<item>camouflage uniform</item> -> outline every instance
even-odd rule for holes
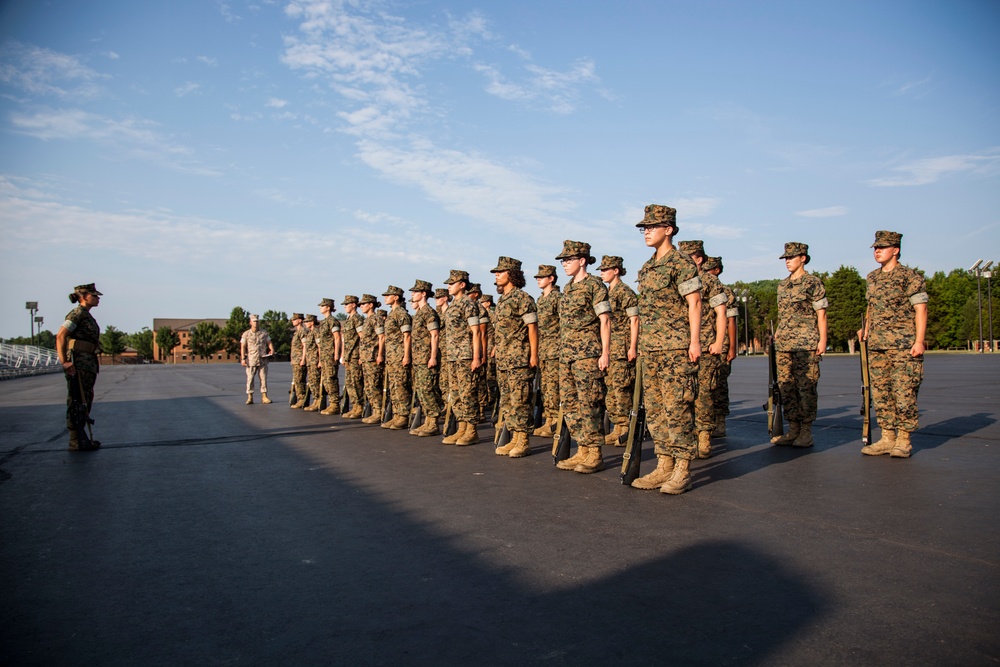
[[[317,342],[317,330],[315,325],[313,329],[303,328],[301,339],[304,346],[305,360],[305,365],[307,376],[307,386],[312,398],[312,405],[318,408],[321,398],[321,379],[319,365],[319,348]],[[315,322],[315,315],[306,315],[305,321]]]
[[[71,349],[69,355],[77,376],[66,376],[68,394],[67,399],[66,426],[70,433],[70,449],[77,449],[79,445],[76,432],[71,419],[71,407],[74,387],[82,387],[82,397],[86,403],[88,416],[93,405],[96,380],[99,373],[100,327],[88,310],[80,305],[67,314],[62,325],[69,333],[70,344],[77,345],[76,341],[85,344]],[[100,295],[92,285],[78,286],[77,291],[88,288],[93,292]],[[91,351],[83,351],[83,347],[91,347]]]
[[[247,351],[246,356],[246,394],[253,396],[255,377],[259,374],[260,378],[261,392],[265,397],[268,392],[267,385],[267,370],[268,362],[265,357],[271,341],[267,332],[259,328],[256,332],[251,329],[244,332],[241,337],[241,349],[245,346]]]
[[[786,278],[779,283],[777,292],[778,304],[778,327],[775,332],[775,346],[779,387],[785,416],[790,423],[812,423],[817,417],[818,383],[820,375],[820,357],[816,352],[820,337],[817,313],[829,306],[822,280],[813,275],[807,273],[797,279]],[[785,255],[793,257],[808,252],[800,252],[802,244],[787,243]]]
[[[560,288],[554,284],[549,294],[539,297],[536,304],[538,313],[539,359],[541,378],[541,389],[543,405],[543,418],[546,423],[555,421],[558,417],[560,400],[559,383],[559,355],[560,351],[559,306],[561,295]],[[555,266],[542,265],[536,278],[555,274]]]
[[[384,331],[378,309],[374,311],[366,317],[359,336],[360,342],[360,349],[359,356],[363,372],[363,379],[365,396],[371,409],[371,415],[380,416],[383,411],[382,395],[383,383],[383,365],[377,362],[379,337]],[[361,303],[378,303],[374,296],[365,294],[362,298]]]
[[[730,414],[729,386],[728,379],[731,373],[731,362],[729,358],[729,352],[738,343],[730,340],[729,320],[736,318],[738,314],[734,290],[722,283],[723,289],[727,297],[726,308],[727,323],[723,348],[720,358],[719,370],[717,375],[716,388],[713,396],[717,425],[721,422],[724,426],[725,417]],[[705,270],[710,271],[716,266],[721,267],[721,258],[706,258]]]
[[[292,381],[297,402],[304,404],[307,394],[307,387],[306,383],[307,373],[305,366],[301,365],[303,355],[302,348],[302,333],[305,328],[301,322],[294,330],[291,341],[290,352],[290,359],[292,370]],[[291,319],[304,319],[304,315],[297,313],[293,313]]]
[[[500,412],[511,432],[529,433],[533,429],[533,401],[532,388],[535,372],[530,366],[530,351],[528,325],[537,323],[537,309],[534,299],[521,289],[516,287],[505,294],[501,295],[493,311],[495,330],[495,358],[497,378],[500,392]]]
[[[489,419],[491,415],[491,400],[490,387],[488,381],[489,352],[491,339],[490,332],[490,315],[486,308],[481,304],[479,298],[469,295],[477,311],[480,327],[486,327],[486,333],[481,344],[482,363],[473,373],[476,386],[476,391],[478,410],[478,421]],[[468,292],[475,292],[481,294],[481,285],[472,283],[469,287]]]
[[[436,310],[426,303],[416,311],[412,318],[411,351],[413,374],[413,387],[425,417],[433,423],[442,413],[442,399],[439,380],[441,360],[440,347],[441,342],[440,331],[440,321]],[[439,348],[437,352],[437,364],[428,368],[431,351],[431,331],[439,331]]]
[[[610,361],[606,379],[607,391],[606,405],[611,423],[620,427],[627,427],[631,409],[636,373],[635,361],[628,361],[628,353],[631,342],[631,318],[639,316],[637,294],[623,281],[619,280],[608,292],[611,306],[611,332]],[[600,269],[619,268],[621,277],[626,274],[620,257],[604,256]]]
[[[335,334],[341,332],[341,323],[331,315],[322,320],[317,327],[315,335],[319,348],[321,379],[321,389],[327,396],[330,407],[339,412],[340,389],[339,380],[339,361],[336,357],[336,343]]]
[[[360,357],[360,333],[364,324],[364,317],[356,311],[349,315],[342,327],[342,357],[345,367],[345,391],[348,396],[352,409],[356,406],[362,406],[364,398],[364,383]],[[343,305],[350,303],[357,304],[359,299],[353,295],[346,295],[344,300]]]
[[[475,423],[478,419],[478,397],[474,374],[471,368],[473,349],[471,328],[479,327],[479,307],[465,293],[449,304],[445,314],[445,339],[444,354],[454,415],[459,422]]]
[[[491,414],[494,402],[499,402],[501,389],[498,383],[498,371],[495,356],[489,353],[495,348],[495,309],[492,295],[483,295],[478,302],[481,307],[481,322],[485,321],[486,329],[486,349],[488,353],[482,367],[485,384],[485,406],[481,407],[484,417],[489,418]],[[483,400],[482,395],[480,399],[482,406]]]
[[[910,351],[916,340],[915,305],[928,303],[924,276],[900,263],[891,271],[887,272],[877,269],[868,274],[867,281],[869,365],[874,405],[878,421],[883,431],[889,430],[910,433],[918,428],[917,396],[923,377],[923,356],[912,357]]]
[[[405,348],[404,343],[404,334],[410,334],[412,329],[412,320],[402,303],[398,303],[392,306],[384,324],[385,346],[385,371],[388,376],[388,388],[394,418],[409,416],[412,397],[410,367],[403,365]],[[390,285],[384,296],[391,294],[401,298],[403,294],[402,289]]]
[[[443,364],[443,353],[445,342],[446,332],[446,326],[445,313],[448,307],[435,306],[434,310],[437,314],[439,322],[439,355],[442,361],[439,365],[438,382],[443,405],[447,400],[449,389],[447,371]],[[435,299],[449,296],[447,289],[439,289],[435,291]]]
[[[583,280],[567,284],[559,301],[560,335],[560,393],[563,415],[571,435],[580,447],[601,448],[604,443],[604,427],[603,420],[605,391],[604,373],[597,365],[602,352],[600,315],[609,313],[611,308],[606,287],[598,277],[588,274]]]

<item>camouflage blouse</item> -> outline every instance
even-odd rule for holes
[[[690,328],[686,295],[701,290],[701,282],[696,265],[690,257],[676,249],[672,249],[661,259],[657,261],[655,254],[643,266],[638,275],[640,329],[639,346],[640,352],[660,352],[672,350],[687,350],[690,344]]]
[[[434,308],[429,305],[425,304],[416,311],[412,317],[411,348],[411,360],[414,366],[419,365],[425,366],[430,359],[431,343],[431,332],[439,330],[440,326],[439,316]],[[438,355],[440,359],[440,350],[441,340],[439,331]]]
[[[360,333],[364,324],[364,318],[356,311],[349,315],[342,328],[342,333],[343,357],[345,361],[358,361],[360,350]]]
[[[495,333],[495,357],[497,369],[504,370],[529,367],[530,347],[528,333],[528,324],[537,324],[538,318],[535,299],[518,287],[505,294],[500,296],[493,310]]]
[[[400,304],[392,308],[387,316],[384,324],[385,346],[385,356],[388,363],[398,364],[402,362],[404,355],[404,334],[412,332],[412,318]]]
[[[320,353],[325,359],[334,353],[335,349],[335,343],[334,334],[342,329],[340,323],[334,316],[328,316],[319,323],[315,330],[315,335],[319,345]]]
[[[729,331],[729,318],[738,318],[738,308],[736,304],[736,297],[734,291],[726,285],[722,284],[723,289],[727,297],[727,304],[726,315],[727,319],[726,334],[723,349],[723,354],[727,354],[731,346],[736,342],[730,340]]]
[[[703,347],[703,353],[707,353],[707,347],[716,340],[716,315],[715,308],[721,305],[726,305],[728,298],[718,277],[711,273],[700,271],[699,276],[702,284],[701,297],[701,318],[700,341]]]
[[[359,349],[361,362],[375,362],[377,357],[378,349],[378,337],[383,328],[380,325],[378,311],[375,311],[364,319],[359,336]]]
[[[69,332],[71,340],[77,340],[90,343],[99,348],[100,344],[100,327],[89,311],[81,306],[78,306],[67,314],[63,326]],[[97,354],[72,350],[72,360],[75,367],[80,370],[95,373],[99,372],[99,363]]]
[[[444,358],[450,362],[472,359],[473,349],[470,327],[479,327],[479,306],[470,299],[467,295],[463,294],[449,305],[445,313],[445,330],[446,342],[444,352]]]
[[[305,327],[301,325],[295,329],[294,328],[290,346],[290,361],[293,366],[300,365],[302,358],[302,339],[301,337]]]
[[[538,316],[539,360],[558,360],[560,345],[559,320],[559,304],[561,296],[558,286],[554,286],[548,295],[543,295],[538,299],[536,304]]]
[[[817,312],[828,308],[828,303],[824,285],[820,279],[813,275],[807,273],[797,279],[786,278],[779,283],[777,292],[778,306],[778,326],[775,332],[775,350],[785,352],[799,350],[815,350],[820,340]]]
[[[319,361],[319,349],[317,345],[317,328],[310,329],[303,327],[301,339],[305,349],[306,360],[306,364],[315,366]]]
[[[560,333],[561,338],[560,361],[564,363],[585,359],[601,357],[602,345],[600,333],[600,315],[610,313],[611,308],[606,287],[596,276],[588,274],[584,279],[578,282],[571,282],[566,286],[559,303]]]
[[[611,305],[611,335],[610,358],[615,359],[627,359],[627,355],[630,345],[631,336],[630,321],[631,317],[636,317],[639,313],[637,295],[627,284],[621,280],[609,290],[609,298]]]
[[[871,350],[902,350],[911,348],[916,341],[915,304],[926,304],[929,300],[923,275],[899,263],[894,270],[887,272],[877,269],[868,274],[866,298],[868,303],[870,321],[869,326],[868,345]]]

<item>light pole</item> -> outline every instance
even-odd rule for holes
[[[33,317],[35,325],[35,329],[38,335],[39,340],[39,344],[41,344],[40,334],[44,320],[43,316],[37,316]]]
[[[995,344],[993,330],[992,305],[991,286],[991,279],[992,273],[991,266],[994,265],[993,261],[989,261],[983,268],[983,275],[987,278],[988,290],[988,316],[989,328],[990,350],[992,354],[995,350]]]
[[[983,269],[981,267],[983,260],[979,258],[969,270],[969,272],[977,276],[977,306],[979,329],[979,352],[983,354],[983,328],[982,315],[981,292],[981,278]]]
[[[26,302],[26,307],[30,312],[30,321],[31,333],[30,337],[31,345],[34,345],[34,319],[35,313],[38,309],[38,302],[32,302],[28,301],[30,302]]]
[[[750,352],[749,326],[748,297],[750,293],[749,289],[743,289],[735,295],[744,303],[744,323],[745,333],[746,355],[749,356]]]

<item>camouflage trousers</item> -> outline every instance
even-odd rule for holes
[[[605,395],[604,372],[599,369],[597,357],[560,363],[560,394],[563,415],[571,436],[579,446],[598,447],[604,444],[604,423]]]
[[[497,369],[497,380],[499,388],[500,414],[505,421],[509,431],[529,433],[534,429],[533,416],[533,386],[535,370],[529,367],[524,367],[505,370]]]
[[[339,403],[340,397],[340,388],[338,363],[331,357],[327,359],[324,359],[321,368],[321,385],[322,391],[327,395],[329,404]]]
[[[695,426],[697,431],[710,431],[715,429],[715,414],[714,393],[716,389],[719,369],[723,359],[721,355],[705,354],[699,358],[697,376],[697,391],[695,403]]]
[[[918,427],[918,415],[917,398],[923,375],[923,357],[911,357],[909,350],[869,351],[869,367],[871,378],[873,401],[878,422],[883,429],[898,430],[909,432],[915,431]]]
[[[346,359],[345,374],[345,389],[352,407],[356,405],[363,405],[364,395],[364,382],[362,366],[359,359]]]
[[[262,360],[261,365],[253,366],[248,365],[246,368],[246,394],[253,394],[255,389],[255,378],[259,373],[261,392],[267,394],[267,362]]]
[[[435,419],[442,415],[442,396],[439,384],[439,366],[429,368],[426,364],[413,364],[413,390],[424,414],[429,419]]]
[[[605,381],[607,388],[606,405],[610,420],[613,425],[628,425],[632,402],[636,373],[635,361],[631,362],[626,359],[611,359]]]
[[[688,350],[684,349],[659,352],[645,352],[642,356],[644,366],[643,381],[644,404],[646,409],[647,425],[654,442],[654,452],[659,455],[688,460],[696,459],[697,441],[694,432],[694,404],[697,388],[699,363],[690,363],[688,356]]]
[[[485,419],[491,416],[493,405],[493,401],[496,397],[497,393],[495,375],[495,364],[493,371],[493,380],[491,381],[490,365],[495,363],[492,359],[477,369],[474,374],[477,390],[477,399],[480,419]]]
[[[318,401],[321,396],[321,378],[320,369],[318,365],[318,359],[307,359],[306,363],[307,379],[307,387],[311,395],[313,401]]]
[[[292,379],[296,400],[303,400],[307,394],[307,372],[306,367],[297,363],[292,363]]]
[[[777,351],[776,356],[778,381],[785,417],[790,422],[814,422],[817,416],[818,384],[820,376],[820,357],[812,350],[794,350],[792,351]]]
[[[384,369],[382,365],[372,361],[362,361],[364,393],[370,407],[373,415],[381,415],[383,410],[382,392],[383,390],[383,375]]]
[[[386,364],[385,372],[388,376],[388,387],[393,416],[409,416],[412,397],[410,367],[402,365],[401,361]]]
[[[67,404],[66,421],[67,429],[72,430],[74,427],[70,415],[70,410],[73,400],[74,391],[80,386],[82,386],[82,394],[87,406],[87,413],[89,414],[94,401],[94,390],[98,373],[78,368],[76,370],[76,376],[65,375],[67,383]]]
[[[713,402],[717,416],[728,416],[730,413],[729,388],[729,384],[728,380],[731,373],[731,361],[726,360],[724,354],[718,372],[715,392],[713,398]]]
[[[448,380],[447,363],[443,359],[438,362],[437,371],[437,382],[439,389],[439,394],[441,399],[442,411],[443,415],[444,405],[447,399],[449,388]]]
[[[555,421],[559,413],[560,394],[559,387],[559,359],[540,359],[541,385],[541,390],[543,405],[543,420],[548,421]]]
[[[471,368],[471,359],[445,362],[448,376],[448,385],[451,393],[452,411],[458,421],[474,423],[478,421],[478,413],[479,407],[477,386],[474,372]]]

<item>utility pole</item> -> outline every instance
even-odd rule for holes
[[[977,306],[979,329],[979,352],[984,353],[983,345],[984,341],[983,330],[981,292],[981,279],[983,270],[981,266],[984,260],[978,259],[971,268],[970,266],[969,272],[977,276]]]
[[[34,345],[34,339],[35,329],[34,325],[35,319],[35,314],[38,310],[38,302],[32,302],[28,301],[30,302],[26,302],[26,307],[30,312],[30,324],[31,330],[30,337],[31,345]]]

